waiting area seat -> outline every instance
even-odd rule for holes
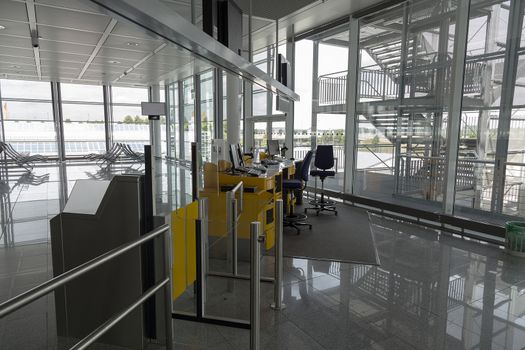
[[[283,190],[287,199],[289,194],[293,198],[290,198],[288,207],[287,214],[283,219],[283,226],[294,227],[297,231],[299,235],[301,226],[307,226],[312,230],[312,225],[306,221],[308,215],[295,213],[294,209],[293,200],[294,191],[299,190],[303,190],[306,186],[308,179],[310,165],[313,154],[313,151],[308,151],[303,161],[300,172],[296,173],[296,177],[293,179],[283,179]]]
[[[3,142],[0,142],[0,153],[2,152],[17,165],[29,171],[33,169],[35,162],[45,162],[49,160],[49,158],[39,154],[31,155],[27,153],[21,153],[15,150],[11,144]]]
[[[83,158],[90,161],[96,161],[99,166],[110,164],[116,162],[120,160],[128,160],[140,162],[144,162],[145,158],[143,152],[137,152],[132,149],[130,145],[123,143],[114,143],[108,151],[104,153],[92,153],[85,156]]]
[[[316,151],[314,166],[317,168],[310,171],[310,175],[315,176],[320,178],[322,186],[321,187],[321,196],[320,201],[316,198],[309,203],[313,206],[304,209],[306,214],[310,210],[315,211],[317,215],[324,211],[333,212],[336,216],[338,213],[334,201],[328,200],[325,198],[324,187],[324,182],[327,177],[332,177],[336,174],[334,170],[331,170],[334,166],[335,161],[333,149],[333,145],[318,145]]]

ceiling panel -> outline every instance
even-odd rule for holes
[[[16,2],[8,0],[2,0],[0,3],[0,22],[1,24],[3,17],[12,21],[26,21],[28,20],[26,8],[25,4],[22,2]]]
[[[46,59],[42,59],[41,57],[41,64],[45,66],[55,65],[66,68],[67,69],[76,69],[79,73],[84,65],[84,63],[77,60],[77,61],[54,60]]]
[[[45,6],[36,6],[36,13],[37,21],[39,24],[65,28],[73,28],[78,30],[96,32],[102,33],[111,19],[108,16],[91,14],[83,12],[72,11]]]
[[[0,33],[0,45],[10,47],[19,47],[24,48],[31,47],[31,42],[30,38],[21,36],[19,36],[3,35],[1,31]]]
[[[86,12],[98,13],[99,11],[97,10],[95,5],[87,1],[75,0],[36,0],[35,2],[41,5],[48,5],[56,7],[65,8],[69,10],[83,11]]]
[[[104,47],[98,52],[98,57],[105,58],[108,60],[112,60],[115,59],[121,61],[125,60],[127,61],[131,61],[134,63],[140,60],[148,54],[143,52],[130,51],[126,51]]]
[[[34,57],[32,48],[27,48],[13,47],[3,46],[1,42],[0,43],[0,50],[1,54],[9,56],[31,57]]]
[[[26,37],[30,37],[28,24],[25,22],[15,22],[11,21],[3,20],[0,19],[0,25],[4,26],[6,28],[0,31],[1,35],[9,35]],[[1,14],[0,14],[1,17],[3,15]]]
[[[143,29],[139,27],[136,27],[126,23],[126,24],[119,22],[112,31],[112,35],[122,36],[125,37],[130,38],[150,40],[155,40],[159,38],[151,33],[147,32]]]
[[[101,35],[100,33],[91,32],[87,32],[78,30],[59,28],[52,27],[40,25],[38,27],[39,35],[42,39],[57,41],[75,43],[80,43],[95,46],[99,40]],[[26,33],[28,36],[28,28],[26,24]]]
[[[113,34],[109,36],[104,44],[105,47],[127,50],[140,51],[145,52],[149,52],[154,50],[161,45],[162,41],[158,40],[143,39],[139,39],[133,40],[132,38],[114,35]]]
[[[28,65],[33,64],[35,63],[34,58],[35,57],[30,57],[10,56],[6,55],[2,52],[0,52],[0,62],[6,63],[17,64],[21,64]]]
[[[40,40],[40,51],[50,51],[58,53],[72,53],[80,55],[84,55],[89,56],[92,52],[95,46],[81,45],[74,44],[52,41]]]
[[[47,60],[56,61],[58,65],[62,60],[66,61],[83,63],[87,61],[88,57],[89,56],[83,55],[77,55],[69,53],[65,53],[49,51],[41,51],[40,54],[41,60]]]

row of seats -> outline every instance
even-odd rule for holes
[[[312,151],[308,151],[302,162],[301,169],[296,175],[294,179],[287,179],[283,180],[283,189],[286,196],[293,195],[295,190],[304,190],[309,179],[309,175],[319,177],[321,184],[321,195],[320,199],[315,198],[309,202],[312,206],[304,209],[304,214],[295,213],[294,206],[290,204],[283,222],[284,226],[294,227],[299,235],[301,226],[306,226],[312,229],[312,225],[307,220],[307,211],[315,211],[317,215],[324,211],[332,212],[337,215],[337,210],[335,206],[335,202],[325,198],[324,187],[324,182],[327,177],[335,176],[335,171],[330,169],[334,168],[335,160],[332,145],[318,145],[315,153],[315,159],[314,163],[315,169],[310,170],[311,161],[314,155]]]

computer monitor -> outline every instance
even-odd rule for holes
[[[268,152],[269,156],[274,156],[279,155],[280,149],[279,143],[278,140],[268,140]]]
[[[245,166],[244,161],[242,150],[240,144],[236,144],[236,148],[238,156],[240,166],[244,167]]]
[[[240,161],[237,148],[237,145],[233,144],[231,145],[230,146],[230,157],[232,164],[232,171],[240,167]]]

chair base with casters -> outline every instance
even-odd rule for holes
[[[310,175],[319,177],[321,181],[322,186],[321,187],[321,196],[320,200],[314,199],[309,202],[312,206],[304,209],[305,214],[310,210],[315,211],[318,216],[322,211],[333,212],[337,217],[338,213],[335,204],[335,202],[331,200],[325,199],[324,188],[324,181],[327,176],[335,176],[335,172],[327,170],[311,170]]]
[[[287,227],[291,227],[295,228],[298,234],[300,234],[300,227],[308,226],[311,231],[312,225],[306,221],[308,217],[306,214],[294,213],[294,207],[291,203],[293,200],[294,190],[303,189],[303,185],[301,180],[295,179],[291,179],[289,180],[283,180],[283,185],[285,192],[286,199],[290,193],[292,197],[290,201],[289,209],[283,219],[283,226]]]

